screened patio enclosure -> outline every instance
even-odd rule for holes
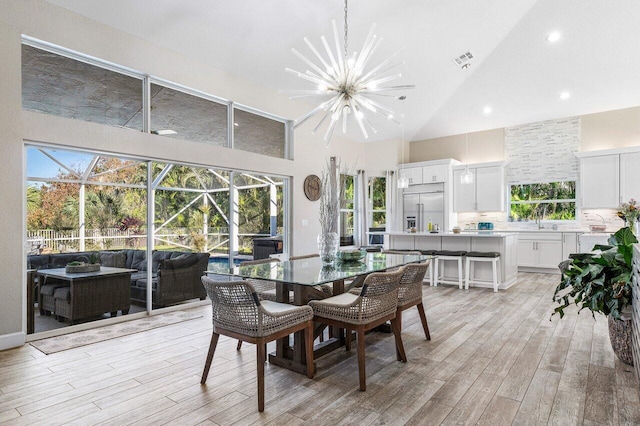
[[[210,258],[208,269],[226,268],[235,260],[252,258],[253,238],[279,235],[286,236],[285,221],[285,198],[286,178],[247,173],[239,171],[113,156],[89,152],[66,150],[43,146],[27,145],[27,222],[26,251],[29,259],[37,255],[85,252],[144,251],[165,252],[175,256],[181,252],[207,253]]]

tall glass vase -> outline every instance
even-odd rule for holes
[[[339,245],[339,237],[337,233],[322,233],[318,235],[317,240],[318,248],[320,257],[323,263],[328,264],[333,263],[336,258]]]
[[[640,226],[640,222],[636,221],[632,221],[628,220],[626,225],[630,228],[631,232],[638,237],[639,235]]]

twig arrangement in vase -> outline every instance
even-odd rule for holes
[[[318,236],[318,245],[319,253],[323,263],[332,263],[336,257],[339,245],[338,226],[339,204],[339,190],[336,179],[338,167],[335,157],[331,157],[326,170],[322,171],[321,180],[322,186],[321,191],[319,213],[319,217],[321,232]]]

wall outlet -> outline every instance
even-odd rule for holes
[[[309,223],[307,219],[302,219],[301,222],[301,226],[303,227],[307,227]]]

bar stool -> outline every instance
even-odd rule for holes
[[[500,283],[500,279],[498,266],[500,261],[500,253],[496,252],[472,252],[467,252],[466,259],[466,263],[465,288],[468,289],[470,284],[483,284],[492,283],[493,285],[494,292],[498,292],[498,287]],[[474,271],[472,262],[492,262],[492,281],[490,282],[482,280],[478,280],[474,279]]]
[[[434,286],[434,266],[435,262],[433,261],[428,263],[430,264],[429,265],[427,273],[428,279],[430,286]],[[422,255],[433,256],[437,255],[436,254],[437,250],[417,250],[420,251]]]
[[[463,274],[463,259],[467,253],[466,251],[458,251],[442,250],[435,252],[435,256],[434,279],[433,284],[436,288],[439,283],[458,284],[459,289],[463,289],[465,277]],[[439,272],[440,261],[457,261],[458,267],[457,281],[442,279]]]

